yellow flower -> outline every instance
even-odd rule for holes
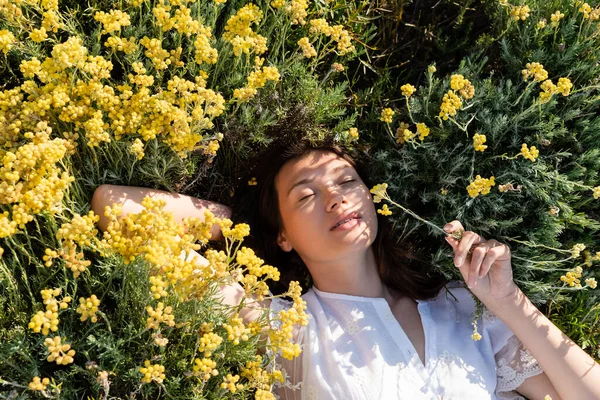
[[[588,19],[590,18],[590,14],[592,10],[591,6],[587,3],[583,3],[581,7],[579,8],[579,12],[583,13],[584,19]]]
[[[249,187],[250,186],[254,186],[258,184],[257,183],[256,177],[252,177],[248,182]]]
[[[205,357],[201,359],[196,358],[194,361],[193,372],[194,376],[196,376],[204,381],[208,381],[211,377],[216,376],[220,373],[216,368],[216,362],[208,358]]]
[[[577,267],[572,271],[568,272],[564,275],[560,277],[561,281],[567,284],[571,287],[575,287],[580,288],[581,286],[579,278],[582,276],[582,269],[581,267]]]
[[[145,360],[144,367],[140,367],[139,369],[143,376],[141,381],[144,383],[149,383],[153,381],[159,384],[163,382],[166,377],[164,373],[165,367],[159,364],[151,364],[150,360]]]
[[[428,68],[428,72],[431,74],[435,73],[437,71],[437,67],[436,69],[435,65],[430,65]]]
[[[387,204],[384,204],[381,209],[378,209],[377,212],[378,213],[383,215],[386,216],[392,215],[392,211],[388,208]]]
[[[543,18],[539,20],[536,26],[537,26],[538,29],[542,29],[546,27],[547,23],[546,19],[544,18]]]
[[[544,68],[542,64],[536,62],[526,63],[526,69],[521,70],[523,77],[524,81],[527,81],[532,76],[535,81],[540,82],[545,81],[548,77],[548,72]]]
[[[111,33],[115,31],[119,31],[122,27],[131,25],[130,18],[128,14],[120,10],[115,10],[113,9],[106,13],[102,11],[99,11],[94,14],[94,19],[99,22],[103,25],[103,29],[101,34]]]
[[[95,315],[98,311],[98,307],[100,304],[100,300],[95,296],[97,295],[93,295],[87,299],[82,297],[79,300],[80,304],[76,311],[81,314],[80,321],[86,321],[89,317],[92,323],[97,322],[98,317]]]
[[[34,29],[30,32],[29,36],[32,41],[40,43],[41,42],[48,38],[48,36],[45,28],[43,27],[42,27],[38,29]]]
[[[427,127],[426,124],[422,123],[417,123],[416,125],[417,131],[420,140],[423,141],[425,137],[429,135],[430,131],[430,128]]]
[[[381,184],[377,184],[372,188],[370,189],[370,193],[375,195],[373,198],[373,203],[377,203],[381,202],[382,199],[386,199],[387,197],[387,189],[388,185],[387,183],[383,183]]]
[[[556,12],[551,15],[551,26],[556,27],[558,26],[560,21],[565,15],[558,10]]]
[[[306,22],[305,19],[307,16],[308,0],[291,0],[290,5],[286,6],[285,10],[290,17],[292,25],[300,24],[301,25],[305,25]]]
[[[600,186],[598,186],[593,188],[593,195],[594,199],[599,199],[600,197]]]
[[[587,247],[582,243],[577,243],[579,244],[575,244],[571,250],[572,254],[572,258],[578,258],[580,255],[581,251],[582,251]]]
[[[130,152],[137,157],[138,160],[144,159],[143,158],[145,154],[144,151],[144,145],[142,141],[138,138],[136,138],[130,147]]]
[[[595,279],[596,278],[589,278],[585,280],[586,285],[590,287],[591,289],[595,289],[597,287],[597,283]]]
[[[443,97],[439,115],[443,120],[447,120],[451,116],[455,116],[457,112],[462,106],[462,102],[458,96],[450,89]]]
[[[56,336],[52,338],[45,338],[44,344],[47,348],[50,354],[47,358],[48,362],[55,362],[59,365],[66,365],[71,363],[75,360],[73,358],[76,352],[71,347],[69,344],[62,344],[62,339],[60,336]]]
[[[316,50],[312,45],[309,40],[308,37],[303,37],[297,42],[300,47],[302,48],[304,57],[309,58],[318,56]]]
[[[482,144],[486,142],[486,136],[478,133],[475,133],[473,137],[473,144],[475,151],[479,151],[482,152],[489,146]]]
[[[45,378],[41,379],[37,376],[34,376],[32,380],[28,385],[31,390],[38,391],[42,391],[46,390],[47,386],[50,382],[49,378]]]
[[[229,392],[234,393],[238,390],[242,390],[244,387],[244,385],[236,383],[240,380],[240,375],[235,375],[227,374],[227,376],[223,378],[223,383],[221,383],[221,388],[229,390]]]
[[[16,39],[14,35],[9,31],[4,29],[5,30],[0,30],[0,51],[3,51],[6,55],[8,52],[12,47],[13,43],[15,43]]]
[[[351,138],[355,140],[358,140],[359,136],[359,133],[357,128],[355,127],[353,127],[349,129],[348,133]]]
[[[491,176],[489,179],[483,178],[479,175],[477,175],[475,181],[471,182],[467,188],[469,195],[473,198],[478,196],[479,194],[484,195],[489,193],[492,186],[495,186],[494,176]]]
[[[339,72],[343,72],[345,69],[343,65],[339,63],[333,63],[331,67],[334,71]]]
[[[394,115],[396,113],[390,108],[384,108],[381,113],[380,120],[387,123],[391,123]]]
[[[457,74],[453,74],[451,77],[451,90],[458,91],[461,96],[466,99],[471,99],[474,95],[475,91],[474,87],[468,79],[465,79],[463,75]]]
[[[285,0],[272,0],[271,3],[270,3],[273,8],[277,9],[282,8],[285,4]]]
[[[561,77],[558,81],[556,91],[564,96],[568,96],[573,86],[569,78]]]
[[[512,6],[512,8],[510,12],[510,15],[516,20],[526,20],[529,16],[530,9],[529,6]]]
[[[407,97],[411,97],[412,95],[416,90],[416,89],[413,85],[409,84],[404,84],[406,85],[402,85],[400,89],[401,89],[402,94]]]
[[[149,315],[147,319],[147,329],[158,329],[161,323],[162,323],[171,327],[175,326],[174,316],[172,314],[172,307],[170,306],[164,307],[164,303],[159,302],[155,310],[152,306],[146,306],[146,310]]]
[[[553,84],[553,83],[550,79],[546,79],[540,86],[542,90],[539,94],[539,99],[541,104],[548,102],[552,97],[558,90],[557,86]],[[563,90],[567,88],[565,85]]]
[[[526,143],[522,143],[521,151],[519,155],[521,155],[525,158],[529,159],[530,161],[535,162],[539,154],[539,152],[535,146],[531,146],[529,149]]]

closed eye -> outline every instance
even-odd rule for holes
[[[299,201],[303,201],[314,195],[314,193],[310,193],[312,194],[309,194],[301,198]]]
[[[341,183],[344,184],[352,182],[356,182],[355,181],[354,179],[351,179],[347,180]]]

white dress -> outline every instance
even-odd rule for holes
[[[306,301],[310,324],[295,331],[295,340],[302,347],[302,354],[290,362],[277,354],[274,365],[283,369],[286,382],[276,387],[276,394],[280,399],[317,400],[329,399],[352,400],[404,400],[523,399],[515,390],[526,378],[542,373],[540,366],[504,322],[486,310],[477,323],[482,339],[477,341],[472,340],[473,327],[470,320],[475,308],[475,302],[461,281],[452,281],[435,298],[423,301],[417,300],[425,337],[425,366],[421,361],[412,344],[395,318],[385,298],[371,298],[323,292],[313,287],[301,297]],[[291,302],[276,297],[271,304],[272,315],[291,306]]]

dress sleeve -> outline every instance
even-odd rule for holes
[[[303,371],[302,354],[292,360],[288,360],[282,357],[279,350],[274,356],[273,367],[281,371],[284,378],[284,383],[276,381],[274,385],[274,394],[277,399],[286,400],[301,400],[301,395]],[[290,301],[279,298],[273,298],[270,305],[270,322],[272,329],[280,329],[281,321],[275,319],[279,311],[291,308],[293,303]],[[303,352],[305,348],[304,340],[305,332],[304,326],[294,325],[293,338],[294,342],[299,344]],[[268,346],[267,354],[271,359],[274,355]]]
[[[496,395],[501,399],[512,400],[523,399],[516,390],[527,378],[543,373],[543,371],[537,361],[525,347],[518,338],[502,320],[491,313],[486,309],[483,316],[488,327],[487,331],[490,335],[492,342],[496,364],[497,383],[496,390]]]

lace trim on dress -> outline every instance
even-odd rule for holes
[[[512,397],[503,396],[498,392],[508,392],[513,391],[523,383],[528,378],[543,373],[543,371],[537,361],[523,345],[516,335],[512,335],[508,340],[506,344],[495,356],[497,371],[497,379],[498,377],[496,392],[502,398],[512,399],[515,398],[523,398],[519,396],[514,397],[517,393],[511,393]]]
[[[283,383],[276,381],[273,386],[274,388],[274,395],[276,399],[289,400],[299,400],[301,397],[302,381],[302,368],[301,364],[302,356],[297,357],[290,361],[282,358],[280,352],[274,355],[268,344],[267,346],[266,355],[274,360],[270,363],[271,370],[276,369],[281,371],[284,379]],[[276,319],[280,311],[290,309],[293,305],[292,301],[279,298],[272,298],[270,306],[270,324],[273,329],[281,329],[281,321]],[[307,345],[301,342],[300,347],[304,351]],[[267,343],[270,344],[270,338]]]

